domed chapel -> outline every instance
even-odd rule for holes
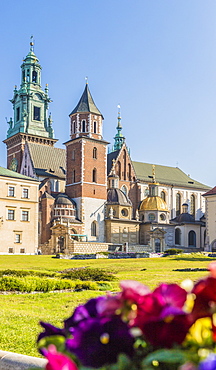
[[[109,250],[162,252],[171,247],[178,247],[189,250],[203,250],[205,246],[205,200],[201,195],[208,191],[209,187],[192,179],[178,168],[133,161],[122,132],[120,108],[118,112],[116,132],[112,149],[107,153],[108,142],[103,138],[103,115],[96,105],[87,82],[82,95],[69,114],[70,135],[63,149],[56,147],[57,140],[55,137],[51,114],[48,114],[50,100],[48,85],[42,88],[42,70],[39,60],[35,54],[33,42],[31,42],[29,51],[21,66],[21,84],[19,89],[15,86],[11,101],[15,116],[8,121],[7,137],[4,141],[7,147],[7,168],[39,180],[39,202],[38,225],[39,247],[45,253],[69,252],[88,253]]]

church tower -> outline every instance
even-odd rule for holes
[[[7,167],[18,172],[20,171],[21,164],[25,142],[28,141],[40,144],[51,146],[57,141],[54,137],[54,132],[52,126],[51,114],[48,118],[48,105],[51,101],[48,94],[48,85],[46,85],[45,90],[42,90],[41,83],[41,66],[34,52],[34,44],[31,40],[30,45],[30,50],[23,62],[21,66],[21,84],[19,90],[15,85],[13,98],[10,100],[13,105],[14,115],[14,119],[10,118],[8,131],[7,132],[7,137],[4,141],[7,146]]]
[[[67,168],[66,183],[66,191],[67,195],[75,200],[77,204],[78,214],[79,219],[83,222],[83,234],[86,234],[90,240],[99,241],[104,241],[104,207],[107,197],[107,156],[106,147],[108,143],[103,140],[102,131],[102,126],[103,116],[96,106],[92,98],[87,82],[84,91],[77,105],[69,116],[70,118],[70,134],[71,140],[65,143],[66,147]]]

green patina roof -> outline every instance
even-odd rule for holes
[[[178,186],[196,188],[200,189],[205,190],[209,189],[210,187],[194,180],[184,173],[183,171],[176,167],[171,167],[160,165],[155,165],[155,172],[156,182],[159,182],[161,184]],[[138,180],[145,182],[152,182],[152,164],[132,161]]]
[[[57,148],[49,146],[40,145],[32,143],[28,143],[29,150],[35,171],[38,176],[54,177],[58,177],[64,179],[66,171],[66,153],[65,149]]]
[[[94,102],[89,89],[88,84],[86,84],[85,89],[77,105],[74,109],[70,114],[71,115],[77,113],[84,112],[88,112],[97,114],[102,115],[101,113],[96,106]]]
[[[11,170],[5,168],[0,166],[0,176],[9,177],[20,179],[32,181],[37,181],[36,179],[26,176]]]

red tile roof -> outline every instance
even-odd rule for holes
[[[216,186],[214,187],[210,190],[204,194],[202,195],[205,196],[216,195]]]

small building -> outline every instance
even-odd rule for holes
[[[206,232],[205,245],[205,249],[208,251],[216,252],[216,216],[216,186],[204,194],[202,195],[205,199],[206,203]]]
[[[33,254],[37,253],[38,243],[38,181],[32,178],[25,176],[13,171],[0,167],[0,238],[1,242],[0,247],[0,254]]]

